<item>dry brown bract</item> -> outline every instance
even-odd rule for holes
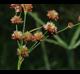
[[[57,21],[59,19],[59,15],[57,11],[53,10],[49,10],[51,11],[48,11],[47,15],[49,19],[51,19]]]
[[[19,24],[23,23],[22,18],[19,16],[14,15],[16,16],[12,17],[12,19],[10,20],[12,24]]]

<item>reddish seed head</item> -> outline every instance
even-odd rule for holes
[[[33,7],[32,4],[21,4],[22,8],[23,8],[24,12],[31,12]]]
[[[10,7],[16,10],[14,11],[16,12],[22,12],[22,9],[21,4],[11,4]]]
[[[23,23],[22,18],[19,16],[14,15],[16,16],[12,17],[12,19],[10,20],[12,24],[19,24]]]
[[[12,39],[17,40],[21,40],[22,38],[22,32],[20,31],[14,31],[14,33],[12,35]]]
[[[43,25],[43,28],[49,32],[52,33],[56,33],[57,31],[57,27],[55,26],[56,25],[51,22],[49,22],[45,25]]]
[[[33,41],[41,41],[42,40],[44,36],[42,32],[36,32],[33,36],[33,38],[32,36]]]
[[[53,10],[49,10],[51,11],[48,11],[47,15],[49,19],[51,19],[57,21],[59,19],[59,15],[57,11]]]
[[[26,43],[26,41],[31,41],[32,39],[32,34],[29,32],[27,32],[23,34],[23,39]]]

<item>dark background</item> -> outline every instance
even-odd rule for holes
[[[16,56],[17,43],[13,40],[11,39],[11,35],[14,30],[15,30],[15,26],[10,23],[10,20],[13,15],[14,17],[14,10],[10,9],[9,4],[0,4],[0,70],[16,70],[17,62],[17,54]],[[46,62],[44,61],[45,59],[44,55],[46,51],[46,54],[47,52],[46,56],[48,59],[50,67],[50,69],[69,69],[68,65],[66,52],[65,49],[59,46],[53,44],[47,43],[45,43],[46,48],[44,53],[43,50],[41,46],[38,46],[32,53],[31,52],[29,57],[25,59],[22,65],[21,69],[28,70],[28,69],[31,70],[35,70],[33,69],[39,70],[48,69],[45,64]],[[47,22],[49,20],[46,16],[47,11],[53,9],[57,10],[59,12],[60,16],[60,20],[58,25],[56,25],[60,28],[59,29],[66,27],[68,21],[74,21],[72,22],[77,23],[77,18],[80,14],[80,4],[71,4],[73,5],[69,4],[33,4],[34,8],[33,7],[33,12],[37,12],[40,18],[45,22]],[[74,53],[75,57],[74,55],[75,65],[75,69],[80,69],[80,46],[78,47],[73,51],[75,51]],[[64,32],[61,34],[59,35],[68,43],[69,43],[73,35],[74,30],[75,32],[75,27],[73,30],[69,31],[68,30]],[[27,19],[27,24],[30,24],[25,27],[28,29],[35,28],[35,23],[34,19],[30,16],[28,16]]]

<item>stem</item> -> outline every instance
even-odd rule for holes
[[[34,46],[37,46],[35,45],[39,42],[37,42],[33,44],[30,49],[30,53],[32,51]]]
[[[67,27],[57,32],[57,34],[58,34],[70,28]],[[79,25],[80,25],[80,23],[76,24],[73,26],[73,28]]]
[[[74,51],[72,50],[67,50],[67,52],[68,64],[70,69],[74,69]]]
[[[27,12],[24,12],[24,19],[23,30],[23,34],[25,30],[26,21],[26,18]]]
[[[18,31],[18,26],[16,24],[16,31]]]
[[[68,27],[65,28],[57,32],[57,34],[58,34],[68,29]]]
[[[31,32],[35,31],[42,28],[43,27],[38,27],[40,28],[36,28],[30,31]]]
[[[21,66],[22,63],[24,59],[20,56],[19,55],[18,63],[17,70],[20,70]]]
[[[47,53],[45,43],[43,42],[41,42],[42,52],[43,50],[43,56],[45,64],[47,70],[50,70],[50,68],[51,70],[50,65]]]

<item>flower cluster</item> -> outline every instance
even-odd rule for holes
[[[41,32],[40,31],[32,33],[33,32],[27,31],[23,32],[18,30],[15,30],[12,34],[11,38],[14,40],[16,40],[20,46],[19,47],[17,50],[18,56],[20,56],[24,58],[24,57],[28,57],[29,55],[29,49],[26,45],[27,42],[34,42],[43,40],[44,36],[45,35]],[[31,12],[33,7],[32,4],[13,4],[9,5],[12,6],[10,7],[14,9],[16,13],[22,12],[23,10],[24,13]],[[26,22],[22,20],[21,16],[15,15],[16,16],[12,17],[10,21],[11,21],[11,23],[16,25],[17,27],[18,24],[22,24],[23,23],[23,27],[24,27],[24,23],[23,22]],[[25,18],[25,15],[24,16]],[[24,20],[25,20],[25,19],[24,18]],[[24,29],[23,28],[23,30],[24,30]],[[21,42],[21,43],[20,44],[20,42]],[[25,46],[24,47],[24,45],[25,45]]]
[[[60,20],[59,19],[59,14],[56,10],[52,10],[48,11],[47,16],[51,21],[46,23],[47,24],[41,24],[43,25],[39,28],[36,28],[29,31],[28,30],[26,31],[24,30],[26,25],[26,18],[25,18],[24,18],[24,22],[22,17],[21,19],[21,15],[17,15],[17,13],[19,13],[24,12],[24,17],[25,17],[26,17],[27,13],[26,15],[25,13],[30,12],[32,11],[33,5],[31,4],[11,4],[10,7],[14,9],[16,13],[15,16],[10,19],[11,23],[14,24],[15,24],[16,28],[16,29],[13,33],[11,37],[12,39],[17,41],[18,43],[17,55],[20,57],[24,58],[29,56],[30,51],[31,47],[29,48],[30,47],[26,46],[26,43],[34,42],[34,46],[35,44],[35,42],[39,42],[47,38],[44,37],[46,37],[44,32],[44,35],[43,32],[37,29],[42,29],[43,28],[45,32],[47,32],[51,34],[52,35],[53,34],[57,34],[67,29],[68,28],[70,28],[70,30],[73,26],[74,28],[74,26],[73,22],[69,22],[67,27],[64,29],[58,32],[58,29],[54,21]],[[18,29],[18,24],[23,24],[23,27],[21,31],[19,30]],[[78,21],[80,21],[80,15],[78,18]],[[33,48],[33,45],[32,46]]]
[[[11,8],[15,9],[15,12],[23,12],[21,11],[27,12],[31,12],[33,7],[32,4],[11,4],[11,6],[10,4]]]

